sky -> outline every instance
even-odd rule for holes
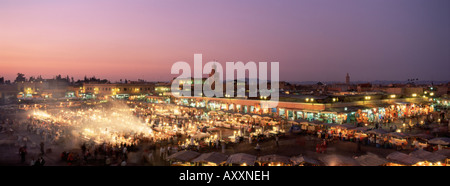
[[[423,80],[445,81],[450,80],[450,0],[312,0],[229,0],[225,1],[213,0],[68,0],[0,0],[0,77],[14,80],[18,73],[24,73],[26,77],[41,75],[45,78],[51,78],[59,74],[72,76],[76,79],[93,76],[117,81],[120,79],[158,81],[169,81],[180,74],[171,74],[171,68],[174,63],[180,61],[188,62],[193,69],[194,54],[203,54],[203,64],[216,59],[225,66],[225,62],[279,62],[280,70],[280,80],[289,81],[344,81],[347,72],[353,81],[394,80],[406,80],[412,78]]]

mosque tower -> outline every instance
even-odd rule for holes
[[[346,83],[347,85],[350,84],[350,78],[349,73],[347,73],[346,78]]]

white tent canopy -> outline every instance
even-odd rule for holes
[[[176,153],[169,156],[168,159],[178,161],[186,162],[191,160],[199,156],[200,154],[200,153],[193,151],[180,151]]]
[[[428,143],[432,144],[441,145],[449,145],[450,143],[450,138],[444,137],[440,137],[438,138],[434,138],[428,141]]]
[[[366,155],[361,156],[357,158],[356,159],[356,160],[360,165],[365,166],[380,166],[385,164],[389,162],[386,159],[378,157],[377,155],[371,153],[367,153]]]
[[[391,162],[400,164],[405,165],[413,165],[419,162],[423,161],[423,159],[415,158],[417,157],[412,156],[399,152],[394,152],[390,154],[385,158]]]
[[[439,154],[432,153],[421,149],[410,153],[409,155],[418,158],[425,160],[429,162],[435,163],[436,162],[444,161],[446,158],[446,156]]]
[[[257,157],[256,156],[244,153],[238,153],[236,154],[230,155],[227,160],[227,163],[234,164],[241,164],[246,163],[248,165],[254,165],[255,162]]]
[[[349,157],[347,157],[339,155],[324,155],[326,156],[319,157],[319,160],[325,163],[326,166],[359,166],[360,164],[355,160]]]
[[[225,154],[216,152],[212,152],[210,153],[204,153],[199,156],[191,161],[194,162],[211,162],[216,164],[220,164],[227,161],[228,156]]]

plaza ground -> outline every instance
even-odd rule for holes
[[[316,144],[322,142],[316,135],[296,134],[288,133],[279,139],[278,147],[274,139],[270,139],[260,142],[261,150],[259,151],[255,150],[256,142],[250,144],[247,140],[237,144],[230,144],[225,147],[225,154],[230,155],[236,153],[246,153],[259,156],[273,154],[288,156],[288,157],[302,155],[312,158],[317,159],[321,156],[332,154],[342,155],[348,157],[363,155],[370,152],[384,158],[389,154],[397,150],[391,149],[377,148],[374,146],[361,145],[361,151],[357,151],[357,143],[348,141],[342,141],[336,140],[331,143],[329,143],[325,153],[315,153]],[[40,149],[39,144],[42,140],[40,136],[36,134],[30,134],[23,128],[19,128],[16,126],[11,126],[14,130],[14,134],[9,134],[5,132],[0,134],[0,139],[3,143],[0,146],[0,165],[17,166],[29,166],[30,162],[32,158],[37,159],[40,155]],[[141,144],[136,152],[129,152],[128,157],[127,166],[168,166],[170,164],[159,156],[159,145],[151,146],[148,144]],[[69,149],[60,145],[52,145],[46,142],[45,149],[51,148],[52,152],[43,155],[46,162],[45,166],[67,166],[68,164],[60,159],[61,152],[66,151],[70,151],[79,153],[81,158],[81,148],[76,146]],[[19,150],[20,145],[15,143],[17,136],[26,136],[30,139],[27,145],[28,154],[24,163],[20,162]],[[86,164],[75,164],[78,165],[91,165],[100,166],[104,164],[103,157],[99,156],[97,161],[91,161]],[[154,157],[152,162],[145,161],[144,154],[145,150],[153,152]],[[199,150],[201,153],[214,151],[218,152],[222,152],[221,146],[219,149],[206,147]],[[224,136],[232,135],[233,130],[227,129],[221,129]],[[412,150],[401,150],[407,154]],[[401,127],[400,123],[393,124]],[[421,132],[419,131],[413,131],[419,129],[415,129],[411,132]],[[389,129],[386,125],[384,129]]]

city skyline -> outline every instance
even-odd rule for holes
[[[156,81],[169,81],[177,75],[170,75],[170,68],[176,61],[184,61],[192,64],[194,53],[203,53],[204,63],[215,60],[223,64],[229,61],[280,62],[280,81],[345,81],[345,74],[349,72],[352,81],[394,80],[405,81],[411,78],[432,81],[448,81],[448,70],[450,66],[450,26],[448,19],[450,12],[446,9],[450,2],[438,0],[429,2],[419,1],[348,1],[286,1],[281,4],[270,1],[233,1],[221,2],[199,1],[180,2],[160,1],[133,1],[129,2],[111,1],[66,1],[62,2],[56,1],[0,1],[0,55],[1,67],[0,76],[13,81],[18,73],[23,73],[28,77],[41,75],[45,78],[52,78],[59,74],[77,79],[94,76],[98,78],[116,81],[120,79]]]

